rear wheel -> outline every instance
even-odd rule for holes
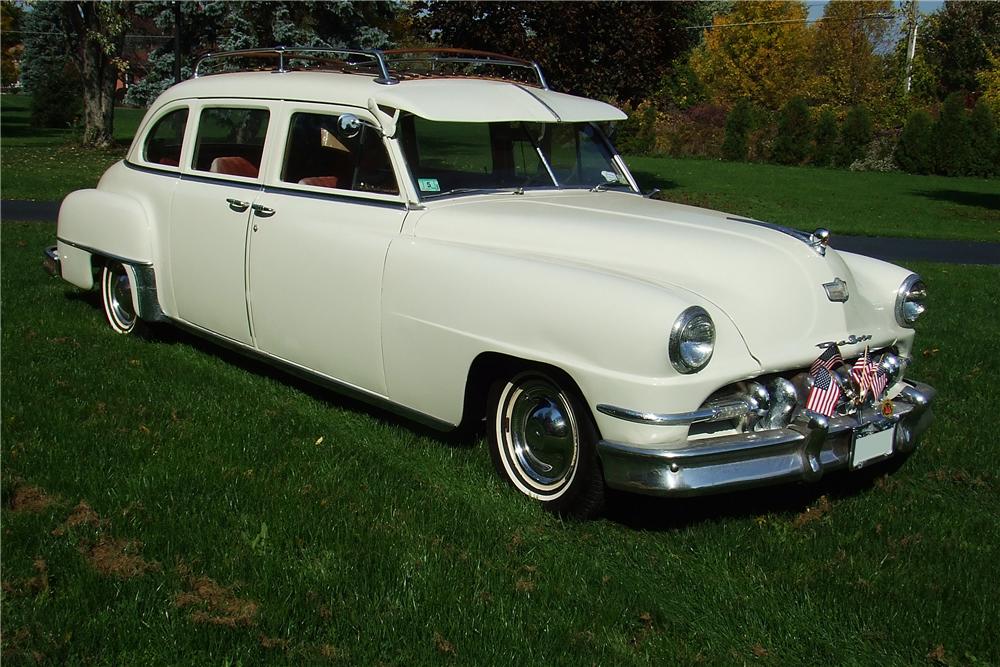
[[[128,334],[133,332],[137,325],[138,319],[133,302],[134,287],[131,276],[122,263],[118,262],[110,262],[103,267],[101,282],[102,301],[106,317],[112,329],[118,334]]]
[[[600,512],[604,498],[604,483],[596,452],[597,434],[589,412],[572,385],[543,370],[528,370],[493,384],[489,396],[489,423],[488,434],[491,458],[498,473],[520,492],[541,502],[545,508],[561,515],[582,518],[592,517]]]

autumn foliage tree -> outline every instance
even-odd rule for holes
[[[826,103],[844,107],[860,104],[873,105],[886,95],[892,83],[888,78],[882,61],[876,50],[887,45],[893,24],[891,20],[894,10],[892,0],[871,0],[864,2],[829,2],[824,6],[823,20],[818,22],[815,29],[815,70],[817,75],[815,95]]]
[[[814,85],[811,67],[814,42],[812,30],[806,22],[807,10],[804,2],[786,2],[779,0],[764,0],[759,2],[736,2],[729,12],[715,16],[711,28],[705,32],[703,41],[692,54],[691,65],[705,83],[714,102],[729,107],[744,98],[769,110],[777,110],[795,95],[807,96]]]

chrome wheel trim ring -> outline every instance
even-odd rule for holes
[[[580,447],[580,435],[575,413],[566,394],[544,377],[530,373],[516,376],[505,387],[500,398],[496,427],[501,457],[508,476],[519,490],[533,498],[547,500],[558,498],[566,491],[574,479],[578,466]]]
[[[124,333],[131,331],[136,321],[136,315],[133,307],[131,281],[123,265],[118,264],[105,269],[105,305],[108,316],[114,329]]]

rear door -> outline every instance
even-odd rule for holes
[[[200,106],[191,162],[184,171],[174,194],[171,213],[170,260],[174,294],[180,319],[211,332],[247,345],[253,345],[247,306],[247,238],[253,207],[261,191],[261,171],[271,112],[266,106],[227,100],[218,103],[206,102]]]

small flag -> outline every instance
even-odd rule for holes
[[[830,344],[818,358],[813,363],[810,369],[810,374],[814,375],[819,368],[825,368],[829,371],[833,371],[836,368],[840,367],[844,362],[838,347],[836,344]]]
[[[863,355],[857,359],[851,369],[850,374],[858,388],[858,401],[863,400],[870,392],[874,400],[879,400],[886,387],[888,378],[885,373],[880,370],[875,362],[870,357],[867,345]]]
[[[812,375],[815,382],[809,393],[806,404],[806,409],[831,417],[835,416],[835,409],[841,394],[840,387],[834,380],[829,370],[824,367],[819,367]]]

